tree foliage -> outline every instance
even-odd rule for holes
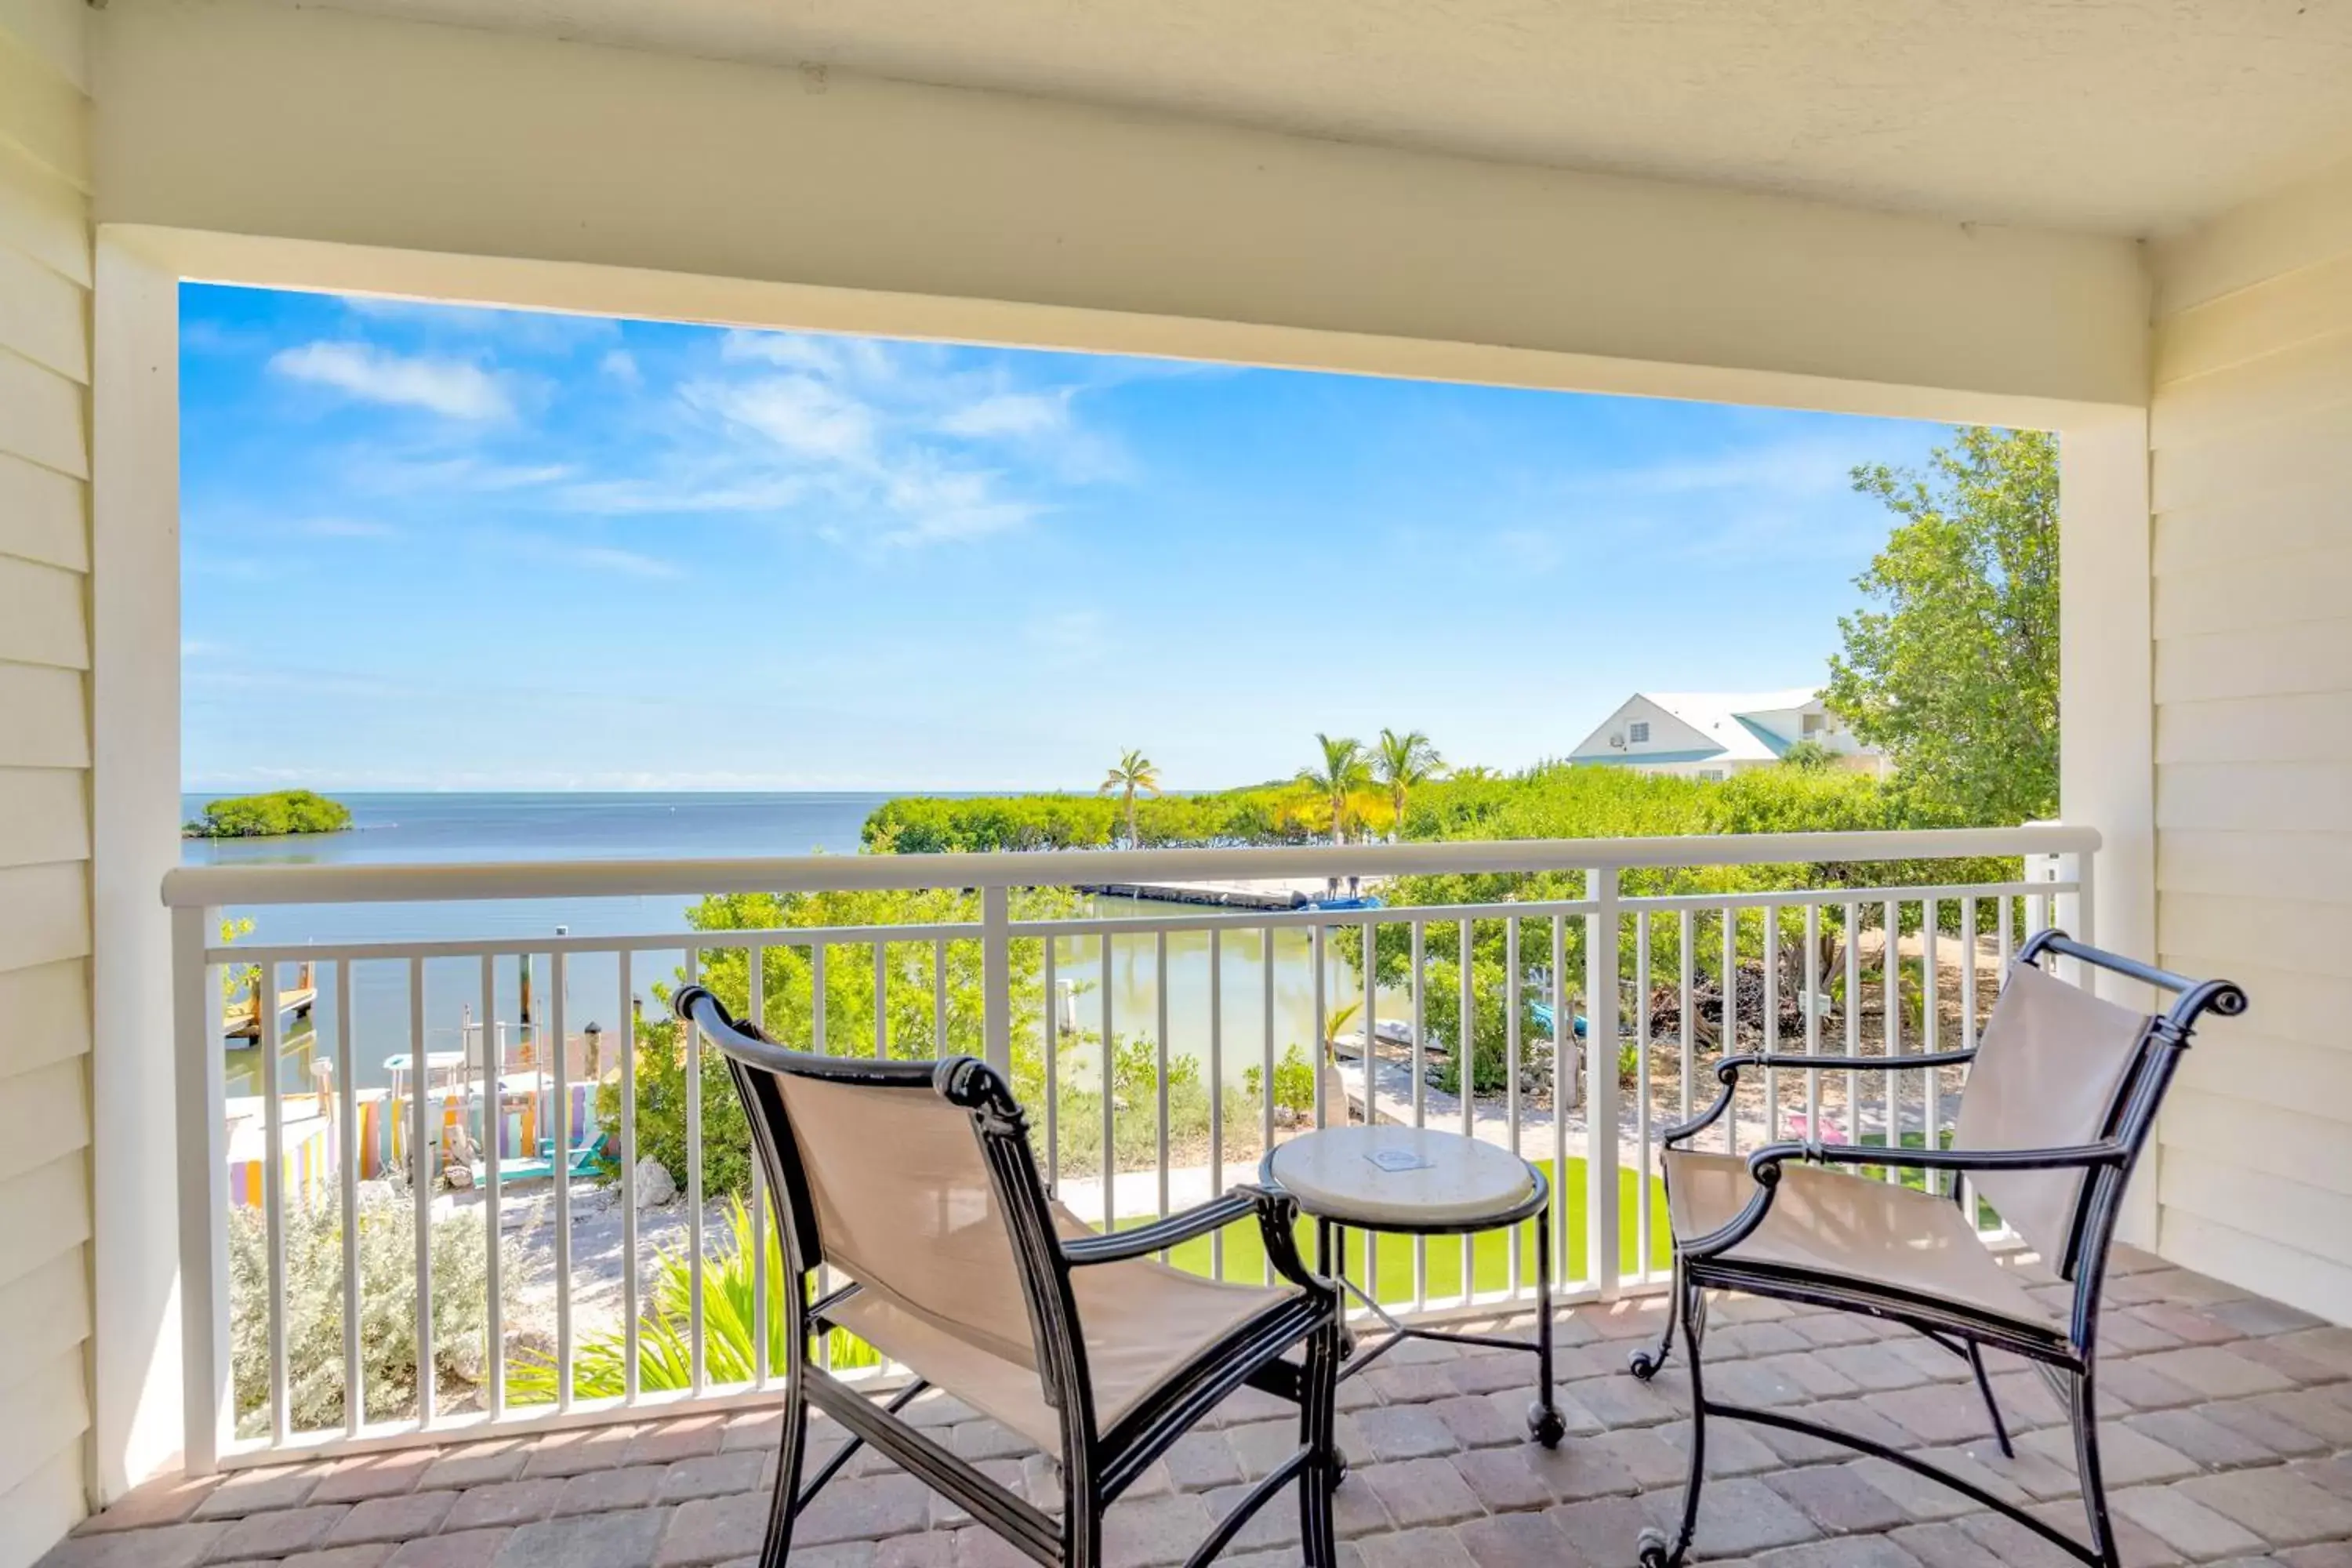
[[[1840,619],[1844,651],[1832,658],[1827,699],[1864,740],[1884,748],[1896,763],[1896,785],[1923,821],[1942,825],[2008,825],[2053,815],[2058,805],[2059,493],[2057,437],[2049,433],[1969,427],[1931,455],[1931,477],[1876,465],[1853,470],[1853,488],[1884,502],[1901,521],[1856,585],[1882,606]]]
[[[290,790],[260,795],[216,799],[207,804],[202,816],[184,826],[185,836],[205,837],[239,837],[326,833],[346,830],[352,826],[352,814],[345,805],[307,790]]]
[[[1130,749],[1123,752],[1097,789],[1097,795],[1119,795],[1129,846],[1139,845],[1136,811],[1138,792],[1157,795],[1161,793],[1157,767],[1139,750]]]
[[[1426,734],[1418,731],[1399,732],[1384,727],[1371,750],[1371,766],[1374,776],[1388,790],[1393,822],[1401,825],[1406,818],[1410,792],[1432,780],[1444,770],[1444,762]]]
[[[1331,843],[1343,844],[1351,797],[1370,788],[1373,773],[1361,742],[1350,737],[1334,737],[1319,732],[1315,736],[1320,753],[1319,760],[1300,771],[1296,781],[1328,805]]]

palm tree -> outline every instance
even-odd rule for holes
[[[1300,770],[1297,781],[1328,800],[1332,815],[1332,843],[1344,844],[1344,825],[1348,795],[1370,785],[1370,772],[1361,742],[1352,738],[1333,738],[1320,732],[1315,737],[1322,752],[1321,763]]]
[[[1098,789],[1098,795],[1108,795],[1116,791],[1121,794],[1128,841],[1130,847],[1139,846],[1136,811],[1136,794],[1139,789],[1157,796],[1161,793],[1155,765],[1137,749],[1124,752],[1118,762],[1108,773]]]
[[[1444,769],[1444,761],[1424,733],[1414,730],[1402,734],[1384,728],[1372,751],[1371,765],[1376,777],[1389,789],[1394,819],[1393,836],[1401,838],[1409,790],[1429,781]]]

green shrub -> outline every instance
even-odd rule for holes
[[[342,1222],[339,1202],[289,1206],[285,1220],[285,1325],[291,1425],[296,1431],[340,1427],[344,1422]],[[416,1363],[414,1204],[403,1194],[362,1205],[358,1214],[359,1336],[365,1417],[372,1422],[415,1415]],[[488,1263],[481,1211],[468,1208],[438,1218],[430,1228],[435,1375],[439,1409],[461,1400],[485,1365]],[[228,1215],[231,1352],[238,1431],[245,1436],[267,1432],[268,1417],[268,1283],[267,1230],[260,1210],[236,1206]],[[512,1280],[517,1270],[507,1262],[501,1279]]]
[[[1274,1070],[1274,1092],[1276,1108],[1298,1112],[1309,1111],[1313,1107],[1316,1083],[1314,1068],[1299,1047],[1294,1044],[1288,1047]],[[1253,1109],[1259,1103],[1264,1075],[1261,1067],[1250,1067],[1244,1073],[1244,1098]]]
[[[326,833],[346,830],[352,826],[352,812],[341,804],[307,790],[290,790],[261,795],[217,799],[207,804],[203,816],[185,825],[184,832],[193,837],[236,837]]]

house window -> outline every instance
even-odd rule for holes
[[[1706,769],[1700,772],[1698,775],[1703,782],[1723,782],[1726,777],[1725,771],[1720,769]]]
[[[1628,724],[1628,739],[1630,743],[1646,743],[1650,738],[1650,724],[1646,721],[1634,721]]]
[[[1802,717],[1801,724],[1802,733],[1809,736],[1821,732],[1825,726],[1825,715],[1807,711]]]

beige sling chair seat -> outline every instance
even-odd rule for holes
[[[830,1057],[789,1049],[732,1016],[707,988],[687,986],[675,1011],[724,1053],[774,1203],[786,1265],[777,1296],[786,1315],[785,1417],[775,1490],[760,1563],[783,1568],[797,1516],[861,1445],[870,1444],[1034,1561],[1059,1568],[1100,1568],[1104,1510],[1160,1455],[1237,1388],[1249,1385],[1298,1405],[1300,1444],[1219,1521],[1187,1562],[1195,1568],[1222,1551],[1263,1504],[1297,1483],[1302,1555],[1309,1568],[1337,1568],[1330,1493],[1341,1473],[1333,1423],[1342,1328],[1337,1287],[1307,1268],[1296,1248],[1297,1205],[1287,1194],[1250,1186],[1137,1229],[1098,1234],[1047,1197],[1032,1150],[1026,1120],[1002,1077],[974,1058],[917,1061]],[[1057,1465],[1064,1504],[1058,1518],[997,1482],[897,1413],[923,1389],[937,1386],[1034,1442]],[[1150,1255],[1254,1218],[1279,1286],[1229,1285],[1168,1268]],[[818,1363],[814,1345],[835,1329],[856,1335],[914,1376],[886,1405]],[[837,1420],[850,1436],[803,1486],[801,1472],[811,1406]]]
[[[1706,1418],[1726,1415],[1843,1445],[1938,1480],[2096,1568],[2120,1568],[2100,1468],[2095,1384],[2099,1302],[2116,1208],[2162,1099],[2200,1016],[2243,1013],[2245,994],[2229,982],[2197,982],[2043,931],[2024,945],[1974,1049],[1912,1056],[1733,1055],[1717,1064],[1723,1090],[1705,1113],[1663,1133],[1662,1167],[1676,1253],[1667,1323],[1657,1345],[1633,1352],[1632,1373],[1646,1381],[1662,1367],[1680,1329],[1695,1404],[1682,1516],[1677,1531],[1645,1531],[1639,1552],[1645,1568],[1674,1568],[1686,1557],[1705,1482]],[[1729,1405],[1707,1395],[1701,1358],[1709,1290],[1733,1289],[1854,1311],[1913,1328],[1969,1362],[2003,1453],[2013,1451],[1981,1357],[1987,1344],[2022,1356],[2042,1370],[2069,1411],[2089,1539],[2082,1542],[1974,1482],[1903,1451],[1791,1413]],[[1772,1068],[1936,1074],[1963,1064],[1970,1069],[1948,1149],[1777,1142],[1744,1157],[1686,1147],[1733,1107],[1742,1072]],[[1979,1237],[1974,1216],[1980,1198],[2074,1289],[2063,1312],[2039,1300]],[[2039,968],[2043,957],[2062,957],[2173,994],[2166,1013],[2142,1015]],[[1918,1173],[1918,1188],[1885,1179],[1882,1173]]]

